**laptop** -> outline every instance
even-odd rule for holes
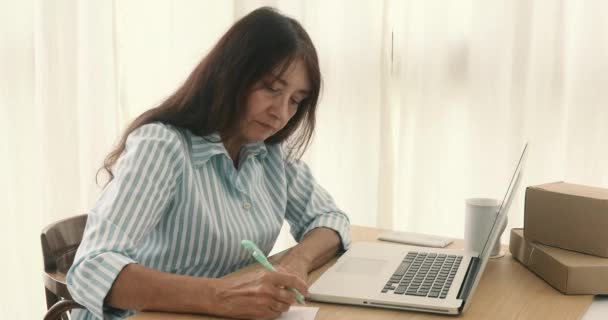
[[[310,299],[316,301],[425,312],[456,315],[464,312],[468,306],[486,266],[493,244],[497,241],[507,216],[514,194],[518,187],[527,150],[527,143],[525,143],[515,170],[512,176],[497,215],[481,252],[466,252],[462,250],[443,248],[432,248],[374,242],[354,242],[351,248],[309,288]]]

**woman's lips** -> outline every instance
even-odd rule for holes
[[[266,128],[273,131],[273,132],[276,131],[274,127],[266,124],[262,122],[258,121],[256,121],[257,123]]]

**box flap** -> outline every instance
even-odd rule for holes
[[[511,242],[510,249],[513,255],[528,268],[542,278],[548,283],[563,293],[567,292],[568,276],[567,268],[559,263],[558,261],[549,255],[541,248],[539,244],[527,242],[524,236],[523,229],[512,229],[511,236]]]
[[[546,252],[553,257],[562,264],[568,267],[590,267],[588,268],[599,267],[608,268],[608,258],[605,258],[596,256],[563,249],[556,248],[539,244],[534,245],[542,246],[545,252]]]
[[[552,257],[561,264],[567,267],[599,267],[608,268],[608,258],[604,258],[596,256],[559,248],[549,246],[537,243],[529,243],[529,246],[540,249],[544,252]],[[513,229],[513,233],[524,239],[524,229],[519,228],[517,229]]]
[[[608,200],[608,189],[582,185],[575,184],[564,182],[554,182],[541,185],[534,186],[528,187],[530,188],[558,193],[563,194],[573,195],[586,198],[590,198],[604,200]]]
[[[567,292],[568,286],[568,269],[563,265],[562,265],[554,258],[538,247],[534,244],[530,244],[531,248],[530,255],[528,259],[528,268],[536,273],[561,292]]]
[[[555,288],[564,293],[569,294],[604,294],[608,293],[608,258],[604,258],[530,242],[524,236],[524,229],[512,229],[511,232],[510,250],[513,256],[533,272]]]

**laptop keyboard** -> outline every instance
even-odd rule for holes
[[[450,288],[453,280],[462,260],[462,256],[432,253],[416,252],[408,252],[405,258],[388,281],[382,291],[384,293],[391,291],[395,294],[410,295],[414,296],[445,299]]]

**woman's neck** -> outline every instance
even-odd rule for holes
[[[238,165],[240,151],[245,142],[238,140],[240,139],[231,138],[227,138],[222,140],[225,148],[227,151],[229,156],[233,162],[234,166],[237,167]]]

